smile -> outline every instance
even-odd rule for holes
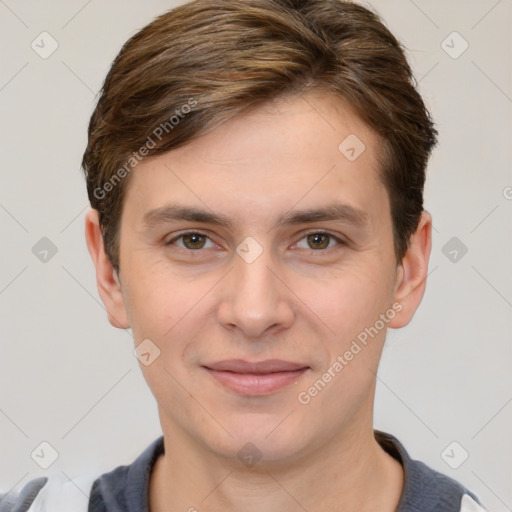
[[[309,368],[308,366],[276,360],[264,361],[260,363],[250,363],[239,360],[224,361],[203,367],[210,375],[224,386],[233,391],[239,394],[247,396],[258,396],[270,394],[277,391],[290,384],[297,381]]]

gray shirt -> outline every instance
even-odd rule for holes
[[[473,512],[484,511],[473,494],[455,480],[430,468],[420,461],[412,460],[402,445],[394,436],[375,430],[376,439],[385,450],[402,464],[404,471],[404,486],[397,512]],[[83,508],[89,512],[149,512],[149,483],[151,471],[157,459],[164,451],[163,435],[150,444],[131,464],[118,467],[93,479],[88,502]],[[48,484],[48,477],[41,477],[29,481],[18,493],[0,494],[0,512],[28,512],[32,504],[32,510],[54,512],[45,506],[36,506],[38,493]],[[47,499],[39,501],[47,503]]]

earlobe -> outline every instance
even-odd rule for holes
[[[105,251],[103,240],[99,223],[99,211],[90,208],[86,214],[85,225],[85,234],[87,246],[91,257],[95,266],[96,272],[97,289],[101,299],[106,309],[109,321],[113,326],[122,329],[126,329],[130,327],[127,312],[125,307],[121,284],[120,280]]]
[[[426,280],[428,272],[428,266],[431,250],[431,239],[432,219],[430,214],[425,209],[422,213],[418,226],[414,234],[412,235],[408,249],[397,271],[394,302],[401,304],[401,311],[389,322],[389,327],[394,328],[398,328],[403,327],[409,323],[413,317],[422,300],[426,287]]]

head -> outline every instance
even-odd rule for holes
[[[158,402],[162,425],[227,455],[249,441],[258,445],[269,459],[282,459],[314,448],[340,431],[370,420],[376,372],[387,328],[404,326],[410,321],[423,296],[430,249],[430,216],[422,209],[426,164],[437,136],[401,47],[375,14],[357,4],[332,0],[249,0],[245,2],[198,0],[165,13],[133,36],[122,48],[107,76],[89,126],[89,137],[83,163],[92,210],[87,214],[86,231],[88,246],[96,266],[99,291],[114,327],[131,327],[136,345],[149,339],[158,357],[142,371]],[[228,389],[212,376],[208,366],[223,359],[265,360],[278,359],[297,362],[307,368],[294,382],[276,391],[251,396]],[[297,411],[269,437],[285,410]],[[295,434],[295,447],[283,441]],[[189,401],[189,392],[205,407]],[[214,420],[205,410],[216,411]]]

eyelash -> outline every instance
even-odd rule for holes
[[[298,244],[298,243],[309,236],[314,234],[325,235],[329,237],[337,242],[337,246],[343,246],[348,244],[338,237],[327,231],[321,230],[313,230],[305,233],[294,245]],[[169,246],[173,245],[176,241],[181,239],[186,236],[193,235],[198,235],[204,237],[213,242],[207,233],[195,230],[185,232],[173,238],[164,244],[165,246]],[[204,251],[202,248],[198,249],[188,249],[177,246],[178,249],[185,252],[189,254],[197,253],[198,254]],[[330,247],[323,249],[307,249],[316,253],[325,252],[336,247]]]

